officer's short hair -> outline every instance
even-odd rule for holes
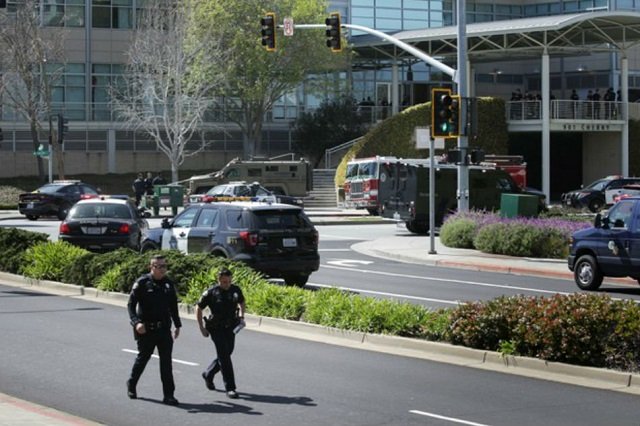
[[[232,272],[227,268],[223,268],[218,271],[218,277],[227,276],[231,277],[232,276]]]

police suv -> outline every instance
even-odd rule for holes
[[[319,269],[318,232],[300,207],[285,204],[258,202],[239,201],[233,202],[199,203],[190,205],[172,220],[164,219],[161,227],[148,230],[141,244],[141,251],[158,250],[179,250],[185,254],[196,253],[205,253],[243,262],[255,269],[273,278],[283,278],[288,285],[305,286],[310,274]]]
[[[572,236],[568,261],[568,267],[574,274],[575,283],[583,290],[595,290],[599,288],[605,276],[612,277],[630,277],[640,282],[640,197],[630,197],[619,201],[611,208],[605,216],[597,213],[593,227],[575,232]]]

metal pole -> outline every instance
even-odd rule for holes
[[[457,62],[458,68],[457,72],[458,78],[458,93],[463,100],[468,97],[466,66],[467,68],[466,31],[465,8],[465,0],[457,0]],[[458,168],[458,188],[457,192],[458,202],[458,211],[464,212],[469,210],[469,178],[468,155],[468,140],[466,135],[462,132],[458,139],[458,147],[461,153],[461,162]],[[467,107],[466,102],[461,102],[460,109],[461,121],[462,129],[466,129],[467,125],[466,121],[467,116],[466,111]]]
[[[435,153],[435,147],[434,138],[430,137],[430,141],[429,150],[430,154],[429,187],[429,223],[430,245],[430,249],[428,254],[437,254],[435,247],[435,159],[434,161]]]

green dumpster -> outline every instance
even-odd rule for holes
[[[184,187],[177,184],[170,185],[155,185],[154,188],[153,205],[154,215],[158,217],[160,208],[171,207],[174,217],[177,213],[177,208],[183,206]]]
[[[534,195],[522,194],[502,194],[501,196],[500,213],[501,217],[505,218],[524,217],[535,217],[538,213],[538,197]]]

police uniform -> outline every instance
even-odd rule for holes
[[[212,382],[215,374],[221,370],[226,392],[235,391],[236,387],[231,355],[234,349],[235,337],[234,328],[239,324],[238,309],[239,304],[244,303],[244,295],[238,286],[231,284],[228,290],[224,290],[218,285],[212,287],[205,291],[197,304],[200,309],[209,308],[211,316],[205,320],[207,330],[210,334],[216,348],[217,357],[207,368],[203,374],[205,380]]]
[[[182,326],[178,310],[177,296],[174,284],[169,278],[164,277],[160,280],[156,280],[149,274],[145,274],[134,283],[128,302],[128,309],[131,325],[134,327],[134,335],[137,341],[138,353],[134,363],[128,385],[134,389],[148,362],[156,346],[160,360],[160,370],[164,399],[173,398],[175,387],[172,371],[172,355],[173,339],[171,335],[171,327],[172,321],[177,329]],[[145,334],[138,334],[135,330],[135,325],[142,322],[146,330]]]

